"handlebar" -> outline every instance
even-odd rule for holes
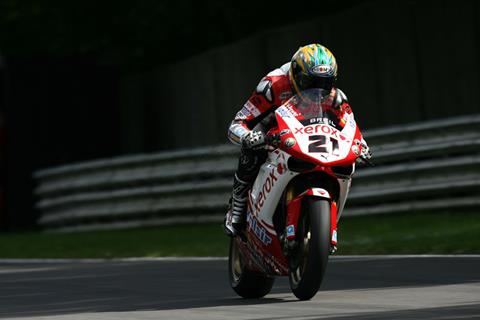
[[[371,167],[373,167],[376,165],[369,159],[368,159],[362,155],[361,154],[358,158],[361,162]]]
[[[272,146],[277,148],[281,140],[280,139],[280,135],[276,133],[274,134],[267,134],[265,138],[265,141],[266,145]]]

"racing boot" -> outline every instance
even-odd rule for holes
[[[250,189],[251,183],[243,181],[238,178],[235,173],[234,182],[232,196],[230,200],[229,208],[225,218],[225,224],[224,222],[225,232],[230,236],[236,236],[241,234],[245,227],[246,221],[246,215],[248,195],[248,190]]]

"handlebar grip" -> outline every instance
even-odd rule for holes
[[[275,147],[278,146],[278,145],[280,141],[280,135],[278,134],[270,134],[265,137],[265,141],[267,145],[270,145]]]
[[[376,166],[375,165],[375,163],[374,163],[370,160],[361,155],[360,157],[359,155],[359,159],[362,159],[360,160],[369,166],[372,167]]]

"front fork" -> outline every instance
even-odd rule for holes
[[[297,231],[299,218],[301,210],[301,205],[305,197],[315,197],[328,200],[330,204],[330,253],[334,253],[337,248],[337,220],[338,210],[336,202],[331,198],[330,194],[327,190],[320,188],[311,188],[292,199],[287,204],[287,214],[285,231],[284,242],[284,254],[287,255],[291,250],[295,248],[297,244],[295,240]]]

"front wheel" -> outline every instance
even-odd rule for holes
[[[232,238],[230,243],[229,264],[229,276],[232,289],[240,296],[244,298],[261,298],[270,292],[274,282],[274,277],[267,276],[262,274],[255,273],[247,269],[245,265],[244,260],[239,250],[236,238]]]
[[[310,198],[302,203],[302,214],[298,225],[297,236],[298,246],[291,254],[289,260],[289,279],[291,290],[298,299],[303,300],[309,300],[316,294],[322,282],[328,261],[330,244],[330,203],[326,200],[315,198]]]

